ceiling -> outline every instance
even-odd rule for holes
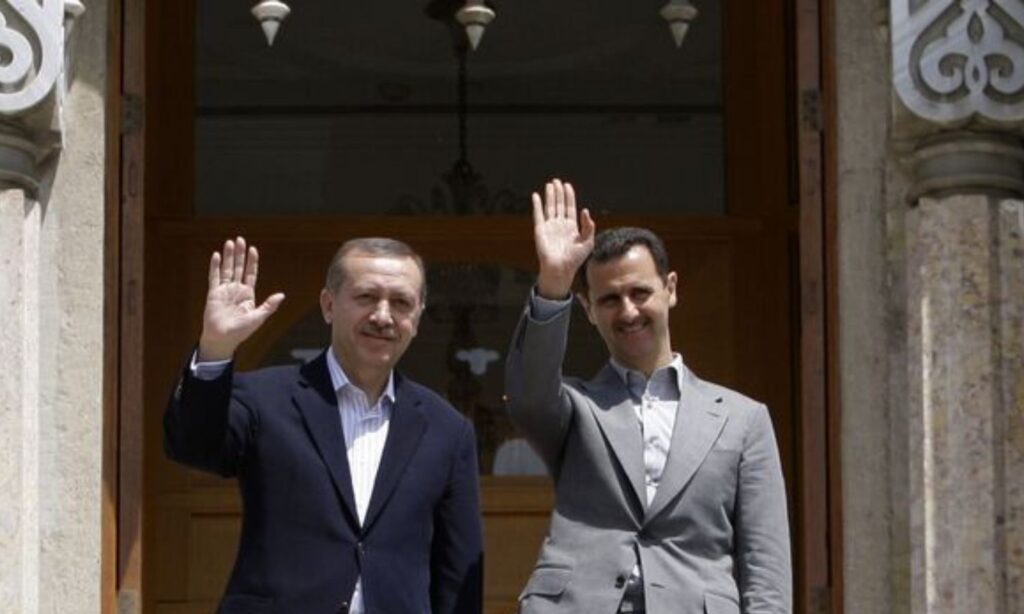
[[[278,107],[304,108],[362,106],[447,105],[454,101],[456,64],[448,27],[426,16],[423,1],[378,0],[357,3],[338,0],[287,0],[293,11],[282,25],[274,46],[268,48],[259,25],[250,13],[251,1],[199,0],[196,52],[199,109],[244,108],[251,112]],[[469,96],[471,105],[574,106],[671,106],[716,114],[721,104],[721,18],[717,1],[693,0],[700,12],[681,48],[677,49],[658,10],[665,1],[635,0],[597,3],[586,0],[518,0],[491,3],[498,15],[486,31],[479,49],[469,56]]]

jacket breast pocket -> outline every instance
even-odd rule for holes
[[[520,597],[520,602],[532,596],[539,596],[551,599],[557,599],[564,591],[571,577],[572,572],[571,568],[553,567],[545,567],[535,569]]]
[[[271,614],[275,613],[273,601],[271,598],[248,594],[231,594],[225,596],[217,610],[218,614]]]
[[[739,604],[730,598],[722,595],[707,592],[704,594],[705,602],[705,614],[740,614]]]

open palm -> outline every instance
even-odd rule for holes
[[[226,240],[222,253],[215,252],[211,257],[209,271],[209,284],[203,319],[203,327],[199,351],[201,360],[216,360],[230,358],[237,347],[256,331],[278,307],[285,297],[280,293],[270,296],[260,305],[256,304],[255,288],[258,275],[259,254],[254,245],[246,249],[245,239],[239,236],[236,241]]]
[[[578,221],[575,194],[571,185],[555,179],[546,184],[543,202],[537,193],[533,193],[533,208],[535,241],[540,267],[539,288],[544,295],[557,292],[560,296],[569,292],[573,276],[593,249],[594,243],[595,225],[587,209],[583,209]]]

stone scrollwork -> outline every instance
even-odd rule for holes
[[[901,100],[912,113],[929,121],[946,124],[956,124],[977,117],[999,124],[1024,121],[1024,0],[891,0],[891,16],[894,86]]]
[[[76,18],[86,9],[80,0],[0,0],[0,189],[10,186],[36,191],[46,170],[43,161],[61,147],[63,132],[62,106],[67,76],[66,39]]]
[[[64,44],[63,37],[65,5],[64,0],[0,0],[0,114],[15,115],[27,111],[40,104],[53,90],[60,77],[64,61]]]

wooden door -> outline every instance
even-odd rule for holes
[[[529,473],[530,461],[512,444],[511,465],[500,459],[516,436],[500,414],[500,359],[470,376],[453,354],[459,349],[483,348],[502,354],[535,266],[529,215],[513,213],[524,192],[507,206],[467,215],[416,214],[417,208],[333,213],[222,209],[197,197],[198,183],[229,179],[208,174],[223,161],[204,159],[196,125],[205,121],[256,122],[252,108],[230,102],[211,109],[196,105],[195,48],[197,9],[192,2],[150,3],[147,24],[145,195],[146,216],[144,382],[145,495],[143,519],[144,595],[147,612],[212,612],[234,558],[239,527],[240,503],[233,484],[173,465],[162,456],[160,416],[170,388],[198,335],[208,254],[226,237],[243,234],[262,249],[260,292],[285,291],[289,298],[279,312],[242,350],[237,360],[243,369],[297,357],[327,331],[315,328],[316,298],[330,254],[348,237],[384,234],[405,240],[421,252],[431,266],[433,316],[428,316],[402,367],[444,394],[476,422],[481,452],[487,613],[510,612],[534,562],[553,501],[546,477]],[[787,53],[789,16],[784,0],[750,4],[736,0],[721,4],[722,66],[720,113],[724,176],[721,180],[722,210],[685,213],[688,194],[707,191],[700,177],[672,193],[656,187],[650,200],[678,203],[678,210],[618,204],[602,211],[602,193],[591,197],[600,226],[637,225],[649,227],[665,239],[674,269],[679,272],[681,300],[671,320],[674,344],[697,374],[769,403],[782,454],[792,515],[799,520],[798,415],[796,383],[800,374],[797,302],[798,197],[796,193]],[[496,118],[492,140],[511,139],[538,114],[562,114],[560,124],[571,126],[574,117],[615,123],[619,140],[661,124],[653,132],[671,134],[671,125],[710,112],[698,104],[684,109],[614,102],[591,105],[498,106],[477,109]],[[575,319],[568,372],[587,375],[603,361],[603,345],[584,319]],[[616,170],[607,155],[596,172],[583,155],[565,167],[538,169],[537,183],[554,173],[600,176]],[[363,126],[399,114],[392,108],[354,109],[340,104],[311,114],[351,114]],[[629,141],[625,141],[621,173],[639,177],[672,171],[673,160],[654,160],[650,169],[627,169]],[[460,287],[481,283],[486,304],[467,304]],[[429,117],[450,115],[451,109],[424,104],[413,111]],[[273,63],[253,22],[253,52]],[[413,151],[395,173],[422,173]],[[238,173],[229,177],[243,193],[248,178]],[[532,152],[522,149],[525,167]],[[241,154],[259,155],[257,146]]]

